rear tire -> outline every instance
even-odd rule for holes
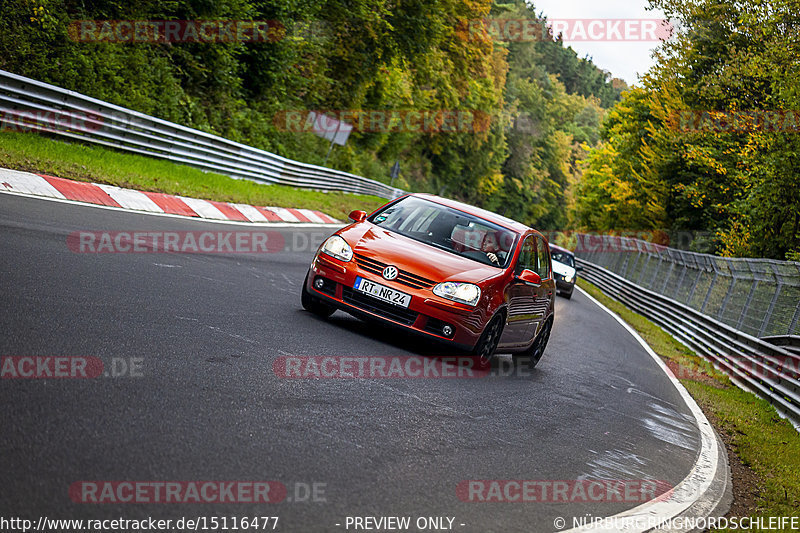
[[[543,329],[539,334],[531,347],[525,352],[519,355],[519,358],[527,362],[528,368],[531,369],[535,368],[541,359],[547,346],[552,328],[553,321],[552,318],[547,320]]]
[[[494,316],[482,333],[480,338],[472,350],[472,354],[479,357],[481,364],[487,364],[491,362],[500,340],[504,327],[504,317],[501,313]]]
[[[336,309],[318,300],[308,293],[306,288],[309,275],[307,272],[302,288],[301,299],[301,303],[304,309],[322,318],[329,318],[334,312]]]

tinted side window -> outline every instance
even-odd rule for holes
[[[534,236],[529,236],[523,241],[517,265],[517,271],[518,273],[525,269],[529,269],[535,271],[537,258],[536,249],[536,241]]]
[[[543,280],[550,277],[550,264],[549,247],[545,241],[540,237],[537,237],[537,252],[536,269],[534,270]]]

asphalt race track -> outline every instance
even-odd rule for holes
[[[257,254],[74,253],[66,242],[73,231],[247,231],[248,227],[128,213],[0,194],[0,356],[93,356],[105,361],[136,362],[136,374],[92,379],[0,379],[0,505],[4,516],[66,518],[170,518],[206,516],[280,516],[277,531],[344,531],[347,516],[453,517],[455,531],[553,531],[556,517],[609,516],[639,504],[631,502],[464,502],[455,490],[463,480],[662,480],[674,486],[684,478],[698,455],[699,433],[692,415],[664,373],[626,330],[577,290],[571,301],[557,298],[556,320],[548,349],[539,367],[529,373],[502,359],[496,373],[481,379],[284,379],[275,375],[272,364],[281,356],[351,356],[440,355],[443,349],[338,313],[325,322],[300,307],[300,287],[317,243],[331,231],[317,228],[282,228],[285,251]],[[273,504],[75,504],[69,496],[69,485],[82,480],[138,481],[276,480],[288,487],[287,500]],[[296,501],[315,482],[320,491],[316,500]]]

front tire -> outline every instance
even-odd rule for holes
[[[301,299],[301,303],[304,309],[322,318],[328,318],[334,313],[335,309],[332,307],[318,300],[308,293],[306,288],[308,281],[309,274],[307,272],[302,288]]]
[[[498,314],[493,317],[482,333],[480,338],[472,350],[473,355],[480,357],[481,363],[486,364],[491,362],[500,340],[504,327],[504,319],[502,314]]]

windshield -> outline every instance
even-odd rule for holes
[[[379,211],[370,217],[370,222],[389,230],[421,242],[475,261],[500,268],[505,268],[509,262],[517,235],[512,231],[472,215],[429,201],[418,198],[408,197]]]
[[[558,262],[560,263],[574,268],[574,260],[573,255],[565,252],[551,250],[551,255],[552,261]]]

